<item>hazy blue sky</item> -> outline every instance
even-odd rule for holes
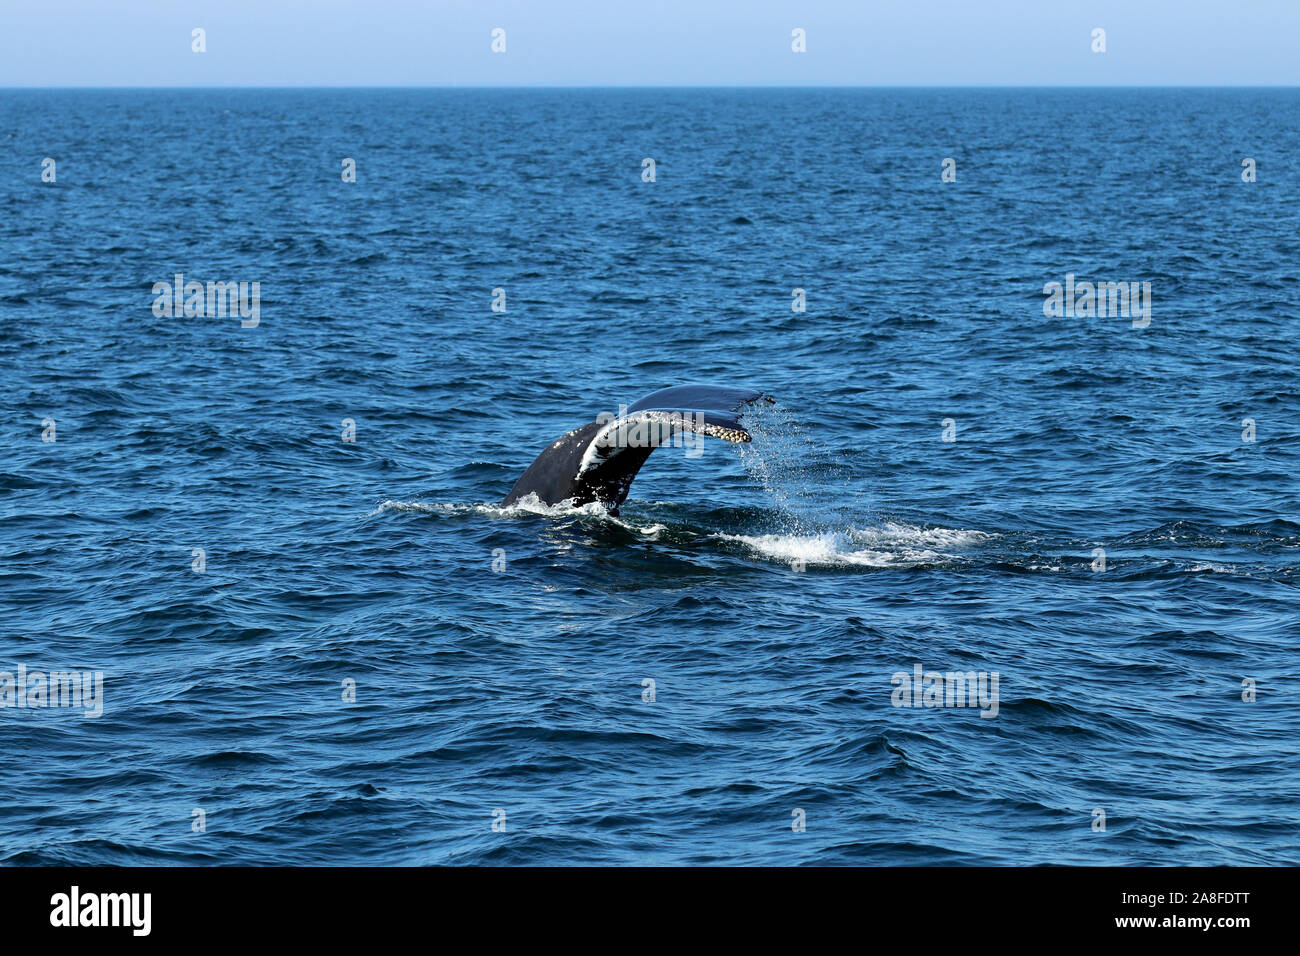
[[[0,0],[0,86],[497,85],[1295,85],[1300,74],[1300,0],[727,0],[316,0],[217,0],[213,3],[147,0]],[[1106,29],[1107,53],[1095,54],[1089,48],[1093,27]],[[490,33],[495,26],[506,29],[506,53],[492,54]],[[795,26],[807,33],[807,53],[795,55],[789,46]],[[207,53],[191,53],[191,29],[205,28]]]

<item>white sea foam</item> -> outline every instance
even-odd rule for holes
[[[1199,563],[1187,568],[1182,569],[1186,572],[1191,573],[1212,573],[1251,576],[1248,572],[1236,566],[1220,564],[1219,563]]]
[[[789,564],[801,562],[805,565],[854,565],[877,567],[924,563],[949,559],[963,548],[993,537],[980,531],[942,528],[923,528],[895,522],[888,522],[878,527],[861,529],[855,528],[809,535],[791,534],[742,535],[720,534],[713,536],[720,539],[739,542],[763,557]]]
[[[613,515],[599,502],[577,505],[568,500],[553,505],[542,502],[534,492],[507,506],[483,504],[408,502],[385,500],[365,516],[369,517],[389,511],[445,514],[476,513],[495,518],[504,518],[525,514],[534,514],[549,517],[582,517],[597,518],[652,537],[667,529],[664,524],[656,523],[646,526],[638,526]]]
[[[854,527],[811,534],[787,533],[749,534],[712,533],[705,536],[716,540],[740,543],[761,558],[787,564],[801,562],[805,565],[854,565],[870,567],[883,567],[949,560],[966,548],[997,536],[974,530],[917,526],[895,521],[888,521],[874,527],[860,528]],[[528,514],[559,518],[568,517],[594,518],[652,538],[667,530],[667,525],[657,522],[642,527],[611,514],[598,502],[577,506],[568,501],[552,505],[540,501],[534,493],[510,505],[409,502],[386,500],[367,516],[393,511],[441,514],[480,514],[494,518],[508,518]]]
[[[413,512],[436,513],[467,512],[473,510],[475,506],[469,505],[444,503],[402,502],[389,499],[378,504],[375,509],[363,516],[370,517],[388,512]]]

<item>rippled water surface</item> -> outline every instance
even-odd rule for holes
[[[1300,93],[1290,90],[1014,91],[244,91],[0,91],[0,669],[103,671],[103,716],[56,708],[1,708],[0,862],[15,863],[1300,863],[1297,674],[1300,225]],[[690,381],[750,385],[780,400],[752,422],[754,443],[656,451],[622,511],[496,505],[539,450],[561,433],[658,388]],[[179,274],[202,281],[260,282],[260,319],[155,316],[153,285]],[[1152,283],[1150,325],[1122,316],[1045,317],[1043,286],[1083,280]],[[922,670],[997,673],[996,716],[976,708],[895,706],[893,675]]]

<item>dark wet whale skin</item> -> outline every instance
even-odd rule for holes
[[[533,493],[542,503],[553,505],[565,501],[580,505],[599,501],[614,514],[626,498],[633,479],[656,446],[624,448],[608,460],[580,474],[581,463],[590,444],[607,424],[607,420],[598,420],[565,433],[543,450],[517,481],[501,504],[506,507]],[[627,408],[626,415],[655,410],[696,417],[720,432],[738,432],[737,440],[745,441],[749,438],[740,421],[744,406],[763,397],[762,393],[751,389],[703,385],[688,385],[665,388],[646,396]]]

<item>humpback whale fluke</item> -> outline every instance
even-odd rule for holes
[[[741,388],[691,385],[665,388],[644,397],[616,416],[602,415],[597,420],[566,433],[547,447],[520,477],[501,504],[506,507],[533,493],[543,503],[553,505],[568,500],[577,506],[599,501],[614,514],[627,496],[632,481],[652,451],[681,431],[737,443],[751,441],[750,434],[739,421],[746,407],[762,399],[773,401],[757,391]]]

